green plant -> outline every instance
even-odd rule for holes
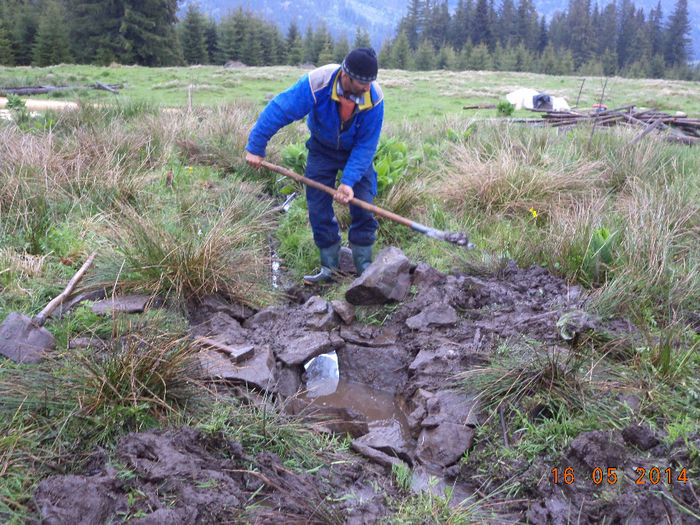
[[[30,114],[26,107],[26,105],[19,95],[12,94],[8,94],[7,98],[8,100],[6,106],[11,113],[14,121],[18,124],[24,124],[30,120]]]
[[[395,482],[401,492],[407,493],[410,491],[412,483],[412,473],[409,467],[402,463],[393,463],[391,467],[392,476],[394,477]]]
[[[500,116],[508,117],[512,115],[515,109],[514,105],[507,101],[498,101],[496,108],[499,115]]]
[[[407,174],[409,169],[414,168],[418,162],[419,156],[415,153],[409,155],[407,144],[398,140],[396,137],[389,138],[381,137],[373,162],[374,167],[377,172],[377,192],[379,197]]]

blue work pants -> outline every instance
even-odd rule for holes
[[[338,225],[333,210],[333,198],[328,194],[316,189],[307,186],[306,193],[310,221],[312,228],[315,244],[320,248],[330,247],[340,240]],[[335,188],[338,171],[343,169],[351,152],[340,151],[329,148],[311,137],[306,144],[309,151],[305,171],[307,177],[330,187]],[[371,246],[375,243],[378,224],[372,213],[356,206],[350,205],[351,225],[348,234],[348,238],[351,244],[359,246]],[[354,197],[369,203],[373,203],[373,198],[376,192],[376,172],[371,164],[364,176],[353,186]]]

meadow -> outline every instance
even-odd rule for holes
[[[266,101],[304,73],[300,68],[187,68],[97,67],[61,65],[49,68],[0,68],[0,86],[125,84],[119,95],[91,89],[66,90],[43,98],[79,101],[77,111],[31,114],[20,106],[12,109],[13,120],[0,120],[0,320],[15,310],[32,316],[57,294],[91,250],[99,253],[82,289],[106,288],[111,292],[139,292],[163,298],[172,308],[148,311],[141,317],[98,317],[87,306],[46,324],[59,341],[56,354],[44,364],[30,367],[0,360],[0,519],[17,524],[36,516],[31,494],[39,481],[51,473],[80,471],[97,445],[109,452],[125,432],[186,424],[209,431],[213,427],[255,450],[274,449],[293,468],[312,470],[348,443],[311,432],[302,423],[267,414],[218,392],[198,380],[188,336],[187,302],[214,292],[255,309],[284,300],[270,284],[270,247],[274,245],[291,280],[314,269],[317,257],[301,196],[283,216],[274,211],[287,195],[302,188],[275,174],[251,171],[243,161],[247,134]],[[649,426],[668,443],[685,440],[691,461],[687,470],[697,486],[700,464],[697,442],[700,422],[700,160],[696,147],[667,143],[654,133],[630,145],[639,130],[622,126],[591,129],[590,124],[568,129],[529,127],[500,118],[496,109],[462,110],[465,105],[495,104],[520,86],[567,98],[583,109],[601,101],[605,79],[572,77],[486,72],[412,72],[380,70],[387,108],[383,137],[375,162],[380,178],[376,204],[442,230],[466,231],[477,248],[469,251],[421,236],[393,223],[381,222],[377,247],[399,246],[412,261],[429,263],[440,270],[498,274],[511,258],[523,269],[537,264],[587,292],[586,312],[603,319],[627,319],[636,327],[633,335],[592,334],[576,348],[606,376],[555,385],[545,378],[534,395],[544,405],[566,407],[550,424],[528,429],[514,452],[530,461],[555,460],[577,433],[594,428],[611,429],[633,422]],[[632,105],[700,116],[700,84],[687,82],[609,78],[602,101],[610,107]],[[499,347],[508,360],[494,359],[481,376],[490,399],[512,398],[512,423],[526,426],[510,381],[540,362]],[[427,512],[445,522],[469,523],[472,510],[451,510],[440,501],[405,495],[390,502],[396,523],[408,523]],[[279,132],[268,149],[270,161],[298,170],[303,168],[306,127],[298,122]],[[573,387],[597,395],[604,390],[636,395],[642,407],[634,412],[616,405],[585,407],[569,403]],[[496,427],[479,428],[484,446],[462,462],[480,462],[489,477],[514,455],[486,438]],[[78,335],[127,341],[108,359],[68,345]],[[241,425],[214,423],[233,409]],[[527,488],[513,483],[508,496],[527,498]],[[341,298],[344,284],[323,291],[325,298]],[[339,223],[347,225],[349,213],[338,207]],[[699,520],[700,503],[687,511]],[[273,428],[273,438],[258,428],[267,424]],[[537,116],[527,111],[516,111],[514,116]]]

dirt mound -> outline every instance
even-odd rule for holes
[[[130,434],[121,440],[116,450],[116,462],[109,463],[104,454],[97,454],[86,475],[56,476],[43,480],[34,495],[42,517],[42,523],[59,524],[131,523],[154,525],[240,523],[343,523],[347,516],[362,522],[367,509],[375,517],[383,515],[381,509],[373,497],[361,504],[356,501],[336,503],[332,508],[322,495],[336,494],[343,495],[357,489],[366,495],[365,486],[380,476],[370,468],[341,461],[312,475],[292,471],[283,465],[275,454],[263,452],[254,458],[248,457],[239,443],[205,435],[187,427],[178,430],[166,431],[155,430],[137,434]]]

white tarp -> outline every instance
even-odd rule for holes
[[[521,88],[506,95],[507,101],[515,106],[515,109],[520,109],[524,108],[529,109],[534,109],[533,98],[541,93],[534,89],[530,88]],[[569,105],[563,97],[551,97],[552,111],[561,111],[570,109]]]

